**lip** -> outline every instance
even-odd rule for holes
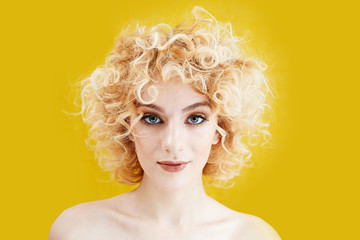
[[[163,170],[164,170],[168,172],[179,172],[185,169],[185,168],[189,162],[179,161],[159,161],[161,162],[157,162]]]

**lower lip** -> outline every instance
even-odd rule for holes
[[[164,170],[170,172],[179,172],[183,170],[187,165],[187,163],[179,164],[175,165],[171,165],[161,164],[159,162],[160,167]]]

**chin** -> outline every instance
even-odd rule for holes
[[[194,186],[194,182],[190,179],[186,179],[185,176],[169,176],[171,177],[166,177],[158,180],[157,183],[158,187],[159,187],[164,190],[169,191],[177,191],[190,188]]]

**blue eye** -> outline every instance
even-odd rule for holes
[[[187,123],[194,124],[199,124],[203,122],[205,119],[206,121],[205,117],[204,117],[200,115],[194,115],[190,116],[187,120]]]
[[[158,116],[154,115],[145,115],[140,119],[143,120],[147,123],[150,124],[154,124],[161,123],[162,121]]]

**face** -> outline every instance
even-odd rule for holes
[[[219,137],[214,125],[209,119],[213,114],[206,96],[200,94],[194,91],[191,86],[180,83],[171,82],[173,83],[159,83],[155,85],[158,90],[158,96],[155,102],[149,105],[144,105],[140,104],[136,107],[137,113],[132,115],[131,122],[142,113],[144,114],[140,121],[134,125],[131,140],[134,141],[138,159],[144,171],[144,179],[148,180],[160,187],[168,189],[178,189],[194,183],[202,183],[202,171],[208,159],[212,145],[218,143]]]

